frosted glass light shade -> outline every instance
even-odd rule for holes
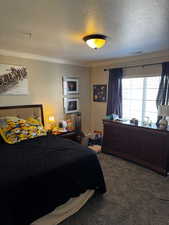
[[[106,43],[106,37],[105,35],[97,34],[92,34],[94,35],[89,35],[84,37],[83,39],[89,47],[95,49],[102,48]]]
[[[94,49],[102,48],[105,44],[106,42],[106,40],[102,39],[89,39],[91,40],[87,40],[86,42],[88,46]]]

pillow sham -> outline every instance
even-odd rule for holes
[[[43,136],[46,135],[46,130],[45,130],[40,122],[32,118],[27,120],[15,117],[13,118],[5,117],[7,118],[0,118],[0,133],[6,143],[11,144],[13,144],[27,139],[31,139],[39,136]]]
[[[43,126],[41,122],[38,120],[34,118],[30,117],[26,120],[26,121],[31,124],[34,125],[39,125]]]

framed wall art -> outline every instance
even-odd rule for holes
[[[28,95],[28,76],[27,69],[23,66],[10,65],[4,64],[0,64],[0,95]]]
[[[64,111],[66,114],[70,113],[74,113],[79,112],[79,99],[77,98],[64,98]]]
[[[79,94],[79,80],[78,78],[68,77],[63,77],[63,92],[64,96],[70,95],[74,95]]]
[[[106,102],[107,96],[107,85],[103,84],[104,85],[100,84],[102,85],[93,85],[93,101],[96,102]]]

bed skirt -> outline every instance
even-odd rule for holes
[[[72,198],[62,205],[58,206],[55,210],[48,214],[31,223],[31,225],[56,225],[60,223],[69,217],[74,214],[82,208],[86,203],[93,195],[95,191],[93,190],[87,190],[86,192],[77,197],[73,198]]]

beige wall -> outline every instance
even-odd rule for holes
[[[90,114],[91,116],[90,107],[91,103],[90,98],[90,69],[88,68],[77,66],[61,64],[51,63],[34,60],[12,57],[0,56],[0,63],[18,65],[22,65],[26,66],[29,74],[29,88],[30,94],[26,96],[0,96],[0,106],[32,104],[43,104],[44,108],[44,114],[46,123],[49,115],[54,115],[57,121],[63,119],[63,109],[62,86],[62,76],[75,76],[80,77],[80,110],[82,113],[82,129],[87,132],[90,127]]]
[[[28,70],[29,74],[29,86],[30,94],[27,96],[0,96],[0,106],[12,105],[35,104],[43,104],[44,108],[45,120],[46,122],[49,115],[54,115],[57,121],[63,119],[63,109],[62,86],[62,76],[76,76],[80,77],[80,107],[82,114],[82,127],[85,132],[92,130],[102,130],[102,120],[106,114],[106,103],[101,103],[93,102],[92,89],[92,84],[106,84],[108,81],[108,72],[104,72],[104,68],[122,67],[130,65],[143,65],[141,64],[169,61],[169,51],[164,52],[153,54],[149,54],[141,56],[133,57],[128,57],[124,58],[98,62],[92,64],[91,69],[83,67],[70,65],[51,63],[35,60],[12,57],[0,56],[0,63],[22,65],[26,66]],[[140,72],[140,68],[132,70],[125,74],[127,76],[137,76]],[[150,70],[152,75],[160,73],[160,69],[156,67],[152,67]],[[147,69],[145,69],[145,74],[147,74]]]
[[[92,85],[97,84],[107,84],[108,82],[108,72],[104,72],[104,68],[112,68],[123,67],[131,65],[141,65],[149,63],[159,63],[167,61],[169,61],[169,51],[164,51],[166,52],[162,52],[133,57],[129,57],[118,59],[93,63],[92,69],[91,72],[91,91],[92,89]],[[91,108],[91,130],[102,130],[103,126],[102,125],[102,120],[105,116],[106,115],[106,111],[107,103],[105,103],[93,102],[92,97],[92,90],[91,93],[91,103],[92,101]],[[159,66],[151,66],[150,68],[146,67],[144,68],[140,67],[136,69],[131,69],[127,71],[123,71],[125,76],[135,77],[139,76],[141,73],[145,75],[160,75],[161,73],[161,67]]]
[[[92,98],[91,111],[91,130],[102,130],[102,119],[105,117],[107,104],[104,102],[93,102],[93,96],[90,97]],[[104,72],[104,68],[102,67],[94,67],[96,68],[92,68],[91,77],[91,85],[98,84],[107,84],[108,82],[108,72]],[[91,95],[93,94],[93,90],[91,90],[92,94]],[[90,88],[92,89],[94,88]]]

